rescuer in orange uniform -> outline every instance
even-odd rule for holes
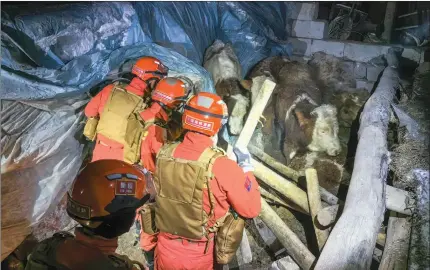
[[[132,261],[126,256],[119,255],[115,253],[118,246],[118,236],[128,232],[134,220],[136,209],[144,204],[155,194],[152,183],[148,181],[140,166],[132,165],[122,161],[114,160],[100,160],[88,164],[77,177],[71,190],[68,194],[67,212],[69,216],[78,222],[82,226],[75,228],[75,236],[67,232],[60,232],[38,244],[33,251],[27,264],[26,270],[59,269],[93,270],[98,269],[144,269],[144,266]],[[134,265],[138,264],[139,268]]]
[[[144,132],[141,145],[141,164],[148,172],[153,173],[155,170],[155,158],[159,150],[169,137],[172,141],[172,135],[167,133],[172,131],[166,126],[169,122],[172,111],[177,109],[188,99],[189,91],[183,81],[179,79],[171,77],[167,77],[159,81],[151,96],[153,102],[150,108],[147,109],[140,114],[141,118],[145,123]],[[150,242],[154,240],[152,236],[141,232],[140,228],[142,227],[141,217],[138,210],[136,219],[139,223],[137,224],[137,237],[140,243],[140,247],[144,250],[149,265],[151,266],[153,259],[153,253],[145,248],[145,242]]]
[[[169,130],[167,130],[166,126],[170,120],[170,116],[173,111],[178,109],[188,99],[189,91],[183,81],[177,78],[172,77],[168,77],[160,80],[151,95],[152,103],[151,107],[142,112],[140,115],[143,120],[146,124],[141,147],[141,162],[142,166],[152,173],[155,171],[155,157],[161,147],[167,139]]]
[[[112,159],[123,160],[129,163],[134,163],[138,160],[136,151],[140,152],[140,149],[131,149],[125,141],[130,140],[126,135],[131,137],[138,133],[141,128],[136,125],[131,131],[127,129],[127,120],[132,113],[139,113],[144,110],[147,103],[146,98],[159,80],[167,76],[168,68],[161,63],[161,61],[153,57],[141,57],[132,68],[132,72],[135,76],[128,85],[116,82],[107,86],[93,98],[87,105],[85,109],[85,114],[88,118],[84,133],[90,140],[96,140],[96,144],[93,153],[92,161],[103,159]],[[133,158],[129,158],[130,154]]]
[[[169,143],[163,146],[157,155],[156,168],[153,176],[156,193],[154,212],[156,232],[151,235],[157,236],[157,241],[148,242],[144,244],[145,250],[151,250],[155,245],[155,269],[200,269],[204,270],[213,269],[214,265],[214,259],[227,254],[219,254],[222,250],[222,245],[218,246],[218,241],[228,238],[219,236],[220,232],[226,231],[222,224],[231,221],[229,208],[233,208],[242,218],[253,218],[257,216],[261,209],[259,186],[252,172],[254,167],[250,164],[250,153],[245,149],[234,148],[238,163],[227,158],[222,150],[214,146],[211,137],[217,134],[222,125],[227,122],[227,107],[220,97],[212,93],[202,92],[191,98],[185,107],[182,119],[183,128],[188,130],[182,143]],[[242,222],[242,230],[236,232],[229,240],[235,238],[234,252],[239,245],[243,233],[244,222]],[[144,232],[151,231],[143,227]],[[215,249],[215,241],[218,247]]]

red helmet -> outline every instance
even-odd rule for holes
[[[141,169],[137,166],[118,160],[100,160],[90,163],[81,171],[75,180],[72,188],[68,195],[67,212],[71,217],[83,226],[94,229],[100,227],[105,223],[111,222],[113,217],[125,212],[130,213],[131,219],[133,219],[134,211],[145,203],[153,193],[152,184]]]
[[[221,97],[215,94],[207,92],[201,92],[190,99],[186,106],[185,105],[184,112],[182,118],[182,122],[183,128],[189,130],[194,131],[205,134],[209,136],[213,136],[218,133],[219,129],[227,122],[228,116],[227,106],[221,98]]]
[[[188,91],[186,86],[184,82],[177,78],[172,77],[168,77],[160,80],[156,86],[156,87],[152,93],[152,100],[157,101],[172,109],[175,108],[182,103],[185,102],[188,95]]]
[[[168,70],[168,69],[161,61],[154,57],[146,56],[137,60],[132,69],[132,73],[139,77],[141,79],[145,81],[149,79],[154,78],[161,79],[167,76]]]

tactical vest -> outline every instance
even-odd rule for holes
[[[31,254],[26,266],[25,270],[49,270],[53,269],[62,270],[74,270],[76,267],[69,268],[57,261],[57,252],[58,248],[65,240],[73,238],[72,234],[65,232],[55,233],[51,238],[46,239],[37,245]],[[125,256],[116,254],[114,255],[106,255],[102,257],[104,259],[91,260],[85,261],[86,269],[97,269],[116,270],[137,269],[133,264],[138,264],[140,269],[144,267],[135,262],[133,262]],[[76,250],[76,252],[83,252],[80,250]],[[81,261],[79,265],[83,265]]]
[[[179,143],[167,143],[162,147],[157,155],[156,168],[154,176],[154,184],[157,192],[155,210],[155,223],[160,232],[164,232],[190,239],[201,239],[203,236],[208,237],[210,232],[215,232],[222,224],[225,217],[218,220],[213,226],[209,227],[207,222],[214,216],[215,199],[210,188],[210,182],[213,178],[212,168],[215,161],[218,157],[225,156],[225,152],[221,149],[213,147],[209,147],[202,153],[197,161],[192,161],[180,158],[174,158],[173,154]],[[203,208],[203,192],[208,191],[210,206],[210,211],[208,215]]]
[[[148,106],[142,97],[130,92],[125,89],[126,84],[115,82],[112,90],[104,107],[104,109],[97,124],[96,132],[110,139],[118,142],[124,145],[124,161],[133,164],[139,161],[140,157],[140,149],[143,132],[145,125],[139,114]]]

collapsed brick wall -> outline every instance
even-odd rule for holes
[[[385,62],[383,56],[387,53],[388,49],[394,47],[403,50],[400,56],[413,64],[418,65],[424,61],[425,50],[421,47],[407,47],[396,44],[374,44],[351,41],[328,40],[328,28],[329,22],[325,20],[318,20],[319,2],[295,2],[296,7],[293,11],[286,27],[290,34],[289,41],[293,47],[292,56],[292,60],[303,61],[308,61],[313,53],[321,51],[344,59],[344,68],[355,76],[357,88],[364,88],[370,91],[373,89],[374,85],[385,66]]]

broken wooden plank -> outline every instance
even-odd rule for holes
[[[274,194],[271,193],[265,189],[261,186],[260,187],[260,193],[266,200],[267,201],[272,202],[281,206],[286,207],[284,208],[289,208],[302,213],[310,215],[309,214],[309,212],[307,212],[293,204],[283,200]]]
[[[316,258],[300,240],[297,236],[283,221],[277,214],[267,203],[262,197],[261,202],[262,208],[259,216],[263,221],[271,230],[276,236],[286,249],[288,253],[301,268],[306,270],[310,269]]]
[[[257,125],[259,120],[276,85],[274,82],[267,78],[266,78],[262,86],[254,103],[253,104],[243,128],[235,144],[236,147],[247,147]],[[233,152],[233,148],[229,147],[227,150],[227,155],[230,156]]]
[[[300,176],[304,176],[297,171],[286,166],[282,164],[267,154],[262,150],[257,147],[250,145],[249,144],[248,148],[251,154],[255,156],[260,160],[271,167],[284,176],[287,177],[297,183],[299,179]]]
[[[259,119],[262,114],[265,107],[276,85],[276,84],[269,79],[266,78],[263,83],[259,91],[258,98],[252,106],[244,126],[241,131],[235,145],[237,147],[247,148],[248,144],[257,125]],[[244,229],[242,241],[239,248],[237,252],[241,253],[236,257],[240,258],[239,266],[250,263],[252,260],[252,254],[247,236]],[[233,147],[228,143],[227,156],[231,159],[235,160],[233,152]]]
[[[378,270],[389,270],[393,269],[400,270],[405,270],[409,268],[407,263],[408,259],[409,244],[411,228],[411,223],[407,218],[403,217],[397,217],[397,214],[391,211],[388,223],[387,232],[387,238],[386,240],[382,258]]]
[[[252,158],[251,162],[254,167],[254,175],[259,179],[269,186],[294,203],[304,211],[309,213],[309,207],[306,192],[301,189],[291,182],[282,177],[271,170],[259,162]]]
[[[316,170],[313,168],[307,168],[305,171],[306,176],[307,190],[309,206],[311,216],[319,249],[320,250],[322,249],[327,239],[329,234],[327,230],[320,229],[317,224],[317,217],[316,219],[317,214],[322,208],[321,204],[321,200],[319,192],[319,184]]]
[[[383,220],[383,215],[385,211],[385,189],[389,160],[389,153],[387,147],[387,133],[391,110],[391,104],[399,84],[398,72],[394,67],[396,58],[391,48],[386,58],[390,67],[385,68],[376,89],[365,105],[361,114],[358,136],[358,144],[356,152],[353,172],[344,208],[341,216],[333,228],[324,248],[317,262],[315,269],[349,269],[353,265],[355,269],[369,269],[372,261],[372,256],[380,226]]]
[[[296,183],[298,182],[299,178],[304,175],[299,172],[294,170],[284,165],[277,161],[269,155],[257,147],[250,145],[249,144],[248,148],[251,154],[255,156],[270,167],[274,169],[279,173],[288,178],[287,180],[291,179]],[[330,204],[330,205],[334,205],[339,203],[339,199],[334,195],[319,185],[319,190],[322,200]]]

